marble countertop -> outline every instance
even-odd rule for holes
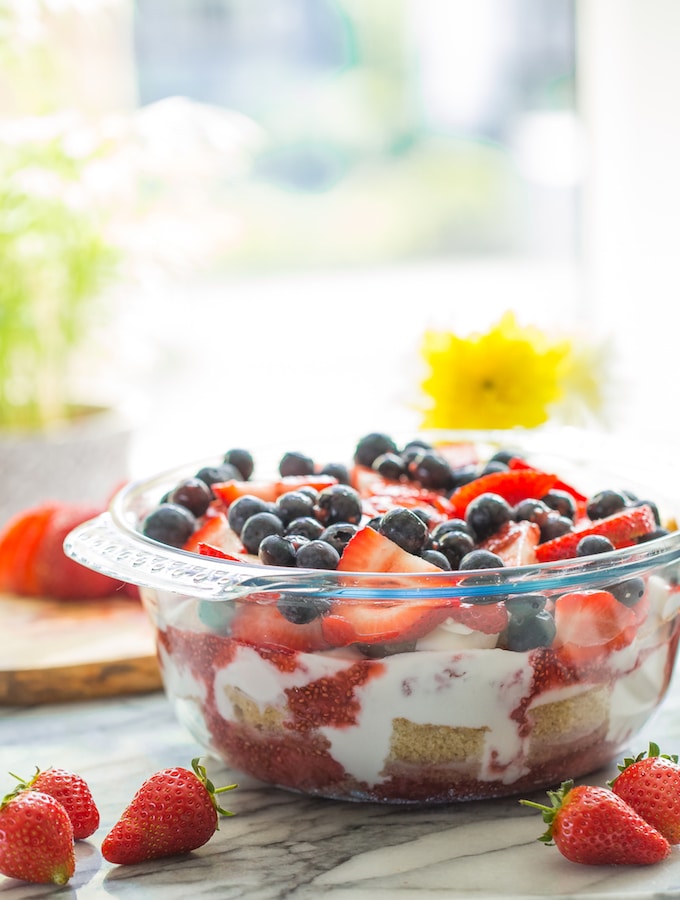
[[[87,779],[101,811],[102,825],[92,838],[77,845],[77,869],[70,883],[62,888],[27,884],[0,876],[0,900],[27,900],[55,895],[82,900],[108,897],[138,900],[204,898],[266,900],[276,898],[352,900],[402,900],[559,897],[652,900],[680,897],[680,847],[662,864],[651,867],[589,867],[572,864],[535,839],[544,830],[540,816],[512,799],[416,809],[311,799],[271,788],[237,774],[208,759],[207,770],[217,785],[239,781],[239,789],[225,796],[236,815],[222,820],[220,829],[208,844],[188,856],[125,867],[111,865],[100,857],[101,840],[144,779],[155,771],[173,765],[187,765],[201,750],[175,720],[163,693],[110,700],[28,708],[0,707],[0,772],[30,775],[36,767],[58,766],[76,770]],[[640,737],[635,752],[645,748],[651,736],[668,752],[680,751],[680,681],[678,677],[661,711]],[[616,769],[591,776],[592,783],[604,783]],[[532,798],[545,801],[545,792],[537,792]],[[6,774],[5,787],[8,791],[14,782]]]

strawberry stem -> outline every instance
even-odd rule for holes
[[[553,845],[552,834],[553,826],[556,815],[563,805],[565,798],[574,786],[574,781],[570,779],[562,783],[559,789],[555,791],[548,791],[547,794],[551,802],[550,806],[538,803],[533,801],[521,799],[519,803],[525,806],[537,809],[541,811],[543,820],[548,827],[546,831],[537,839],[548,845]]]
[[[192,768],[196,776],[204,786],[208,792],[214,807],[217,813],[223,816],[231,816],[235,814],[219,806],[215,795],[238,788],[236,783],[216,788],[214,784],[208,777],[206,768],[200,764],[200,758],[197,757],[192,760]]]
[[[646,758],[658,758],[668,760],[674,763],[678,763],[679,758],[677,754],[670,755],[661,753],[659,746],[654,742],[650,741],[648,750],[640,753],[635,757],[625,757],[621,763],[617,765],[620,774],[634,764]],[[618,775],[614,778],[606,783],[611,788],[617,779]]]

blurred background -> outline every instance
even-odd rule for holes
[[[66,198],[70,210],[86,210],[115,257],[115,274],[96,283],[97,305],[85,351],[69,376],[90,402],[115,405],[134,422],[131,467],[139,475],[191,458],[281,437],[302,445],[305,434],[415,429],[419,424],[418,388],[424,374],[420,346],[425,329],[486,330],[510,309],[520,322],[577,335],[607,357],[607,407],[598,426],[668,446],[679,437],[676,410],[677,238],[680,228],[679,4],[673,0],[476,0],[144,0],[0,0],[0,118],[7,169],[35,203]],[[6,198],[0,242],[14,229],[25,227],[23,252],[34,252],[31,275],[50,251]],[[6,266],[0,274],[18,309],[25,309]],[[6,349],[13,339],[0,317],[0,336]]]

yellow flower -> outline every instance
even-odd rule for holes
[[[536,327],[520,327],[511,311],[507,313],[486,333],[460,337],[451,332],[427,331],[423,340],[422,355],[430,371],[421,385],[430,402],[423,415],[423,426],[428,428],[479,429],[532,428],[545,423],[561,402],[574,399],[569,394],[581,394],[581,401],[592,410],[597,410],[601,401],[596,373],[584,353],[576,353],[570,340],[551,340]]]

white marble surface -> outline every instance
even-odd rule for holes
[[[579,866],[565,861],[554,847],[547,848],[536,840],[543,828],[540,816],[511,799],[428,809],[401,808],[310,799],[267,787],[238,775],[209,759],[208,771],[218,785],[239,780],[239,789],[225,796],[236,816],[222,820],[221,829],[208,844],[188,856],[127,867],[112,866],[100,857],[101,840],[143,780],[152,772],[171,765],[187,765],[201,751],[175,720],[165,697],[161,693],[115,700],[29,708],[0,708],[0,771],[30,775],[35,767],[62,766],[79,772],[87,779],[102,813],[101,827],[90,840],[78,843],[76,875],[65,888],[26,884],[0,876],[0,900],[26,900],[56,895],[81,900],[111,897],[126,900],[186,900],[196,898],[271,900],[275,898],[352,900],[498,898],[532,898],[541,897],[655,900],[680,897],[680,847],[662,864],[648,868]],[[651,736],[668,752],[680,751],[680,679],[675,677],[675,690],[632,750],[644,749]],[[601,784],[615,772],[615,766],[588,779]],[[13,780],[5,774],[3,786],[9,790]],[[533,798],[546,800],[542,791]]]

